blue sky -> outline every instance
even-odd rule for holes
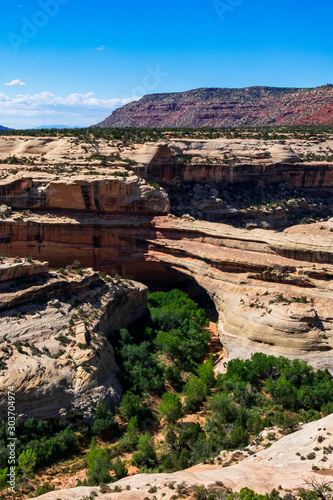
[[[17,128],[52,124],[89,125],[97,122],[108,116],[117,107],[147,93],[181,91],[201,87],[243,87],[255,85],[311,87],[333,82],[333,40],[331,36],[331,25],[333,17],[333,4],[331,0],[314,1],[212,0],[170,0],[166,2],[94,0],[12,0],[2,3],[0,25],[0,124]]]

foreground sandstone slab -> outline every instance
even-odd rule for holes
[[[211,486],[216,486],[216,482],[222,482],[224,486],[238,491],[245,486],[259,493],[269,493],[273,489],[278,489],[281,485],[282,491],[291,490],[296,493],[299,488],[306,488],[306,481],[313,479],[318,482],[322,478],[329,481],[333,478],[333,453],[329,450],[333,445],[333,414],[320,420],[303,425],[297,431],[282,438],[276,442],[270,447],[247,458],[235,465],[223,468],[214,466],[202,466],[171,474],[141,474],[123,479],[111,485],[111,487],[120,486],[123,491],[119,493],[100,494],[99,488],[80,487],[75,489],[56,491],[40,496],[40,500],[55,500],[59,498],[66,500],[82,499],[93,491],[97,493],[96,498],[104,498],[110,500],[117,498],[122,500],[137,499],[142,499],[146,497],[151,486],[155,486],[157,490],[154,494],[158,500],[164,499],[169,500],[176,492],[167,486],[173,481],[175,486],[184,482],[189,487],[200,485]],[[126,490],[126,486],[131,488],[130,492]],[[320,469],[316,472],[312,467]]]

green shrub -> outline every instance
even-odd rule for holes
[[[249,434],[247,430],[243,427],[238,425],[231,431],[230,436],[230,443],[232,448],[241,448],[247,446],[249,443]]]
[[[321,410],[324,416],[327,416],[333,413],[333,401],[331,401],[324,404],[323,403]]]
[[[19,343],[15,345],[16,348],[19,353],[24,353],[22,345]]]
[[[106,439],[110,438],[119,431],[119,426],[114,420],[113,416],[110,410],[107,409],[104,401],[101,401],[97,406],[93,416],[93,422],[91,430],[93,435],[98,435]]]
[[[145,466],[151,468],[155,466],[157,462],[157,459],[154,441],[153,437],[150,433],[146,433],[140,436],[137,448],[137,452],[133,456],[133,460],[134,464],[140,467]]]
[[[176,289],[169,292],[157,292],[148,294],[148,302],[153,328],[156,332],[156,337],[154,342],[158,349],[170,357],[172,361],[183,369],[193,371],[196,366],[204,357],[208,349],[208,345],[209,333],[201,329],[209,323],[203,310],[182,291]]]
[[[182,415],[183,411],[181,401],[177,395],[173,393],[165,393],[162,397],[162,402],[159,406],[159,410],[168,423],[172,423],[176,422]]]
[[[207,384],[198,377],[194,375],[192,375],[188,383],[184,387],[183,391],[186,396],[184,403],[185,410],[191,413],[199,409],[201,405],[206,398],[209,393],[209,388]]]
[[[88,465],[87,480],[89,485],[96,485],[105,484],[111,482],[110,470],[111,466],[110,460],[107,451],[103,449],[96,447],[96,442],[92,441],[91,447],[87,457]]]
[[[64,346],[66,346],[71,342],[67,335],[65,335],[61,333],[60,333],[58,337],[57,338],[58,341]]]
[[[28,442],[27,449],[34,450],[37,456],[37,466],[49,464],[61,458],[64,458],[73,454],[78,451],[78,442],[77,437],[72,429],[68,428],[59,432],[54,436],[47,438],[46,435]]]
[[[129,420],[133,418],[133,417],[137,417],[137,421],[140,422],[140,427],[142,428],[146,420],[154,421],[153,413],[150,407],[143,400],[142,396],[133,393],[129,391],[124,395],[122,400],[120,409],[123,416]]]
[[[164,393],[165,387],[162,370],[157,361],[154,355],[151,351],[151,346],[150,342],[144,341],[139,344],[134,343],[134,339],[129,334],[127,330],[120,330],[120,348],[119,352],[121,356],[123,365],[122,376],[122,380],[132,392],[139,393],[152,393],[160,395]]]
[[[6,467],[7,468],[0,469],[0,490],[6,486],[8,477],[7,479],[8,468]]]
[[[214,362],[213,358],[213,354],[211,353],[206,363],[204,364],[199,365],[197,370],[199,378],[209,387],[213,387],[215,383]]]
[[[125,462],[122,462],[120,458],[118,456],[117,458],[112,464],[112,468],[114,471],[116,475],[117,480],[119,480],[125,477],[127,477],[128,473],[128,470],[125,464]]]
[[[19,455],[18,460],[18,466],[22,474],[23,475],[27,477],[32,477],[34,471],[36,467],[37,461],[37,455],[35,451],[31,449],[27,449],[29,450],[24,451]]]

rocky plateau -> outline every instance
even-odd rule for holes
[[[116,110],[96,127],[103,127],[188,128],[215,127],[249,127],[299,125],[333,125],[332,111],[333,85],[325,85],[317,88],[291,88],[253,87],[237,89],[221,88],[205,88],[176,93],[146,95],[138,101],[130,103]]]

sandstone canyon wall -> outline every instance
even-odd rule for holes
[[[231,357],[246,357],[257,351],[303,358],[318,367],[332,368],[333,338],[332,291],[333,259],[333,223],[331,218],[317,223],[286,228],[282,231],[244,228],[192,218],[169,215],[169,199],[166,191],[144,181],[159,180],[172,197],[172,189],[182,189],[187,180],[193,195],[196,186],[202,186],[209,191],[227,184],[230,189],[243,179],[245,188],[250,181],[270,190],[270,181],[281,182],[293,191],[296,186],[315,191],[328,200],[326,208],[331,214],[332,164],[323,161],[315,164],[302,162],[299,156],[307,148],[323,148],[317,144],[292,143],[266,146],[258,141],[242,144],[238,141],[203,142],[170,141],[169,145],[136,146],[122,154],[137,164],[106,166],[94,161],[94,173],[90,163],[80,167],[81,172],[68,174],[68,159],[64,161],[64,176],[55,180],[52,171],[59,160],[57,156],[68,148],[75,159],[70,162],[77,166],[84,161],[78,159],[80,146],[53,140],[31,144],[32,154],[45,153],[46,165],[38,164],[38,168],[19,167],[13,172],[12,167],[4,166],[1,182],[1,203],[6,204],[0,224],[0,250],[2,254],[48,260],[52,266],[63,267],[78,259],[83,266],[159,286],[163,283],[173,284],[184,278],[195,280],[211,297],[219,314],[219,330],[223,344]],[[8,147],[17,155],[29,152],[29,139],[23,145],[10,141]],[[230,205],[224,210],[236,212],[241,219],[247,210]],[[183,154],[191,154],[191,166],[179,162]],[[305,192],[298,210],[304,210],[308,202]],[[214,212],[219,203],[217,195],[211,200]],[[224,165],[224,154],[237,158]],[[109,146],[101,144],[101,150],[110,153]],[[213,155],[214,160],[207,164],[206,154]],[[252,211],[255,218],[261,210],[254,207]],[[316,205],[319,211],[325,209],[321,201]],[[276,215],[274,207],[266,217]],[[114,172],[127,172],[120,178]],[[219,220],[225,217],[222,209]]]
[[[90,268],[78,274],[76,269],[69,268],[59,273],[49,270],[47,263],[30,262],[5,258],[0,265],[1,270],[6,269],[9,279],[1,284],[0,307],[0,337],[1,345],[0,392],[2,396],[0,404],[0,415],[4,419],[7,413],[6,397],[7,387],[14,386],[16,395],[16,412],[25,418],[48,419],[65,418],[69,410],[77,411],[86,419],[90,419],[92,410],[103,399],[110,408],[119,403],[122,391],[117,375],[117,367],[111,342],[113,331],[125,327],[146,312],[146,289],[143,285],[131,282],[105,281]],[[40,273],[27,274],[25,269],[31,267],[34,271],[39,265]],[[18,276],[18,263],[22,274]]]

